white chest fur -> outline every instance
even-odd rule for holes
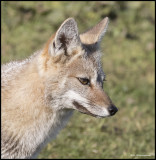
[[[68,110],[64,111],[59,111],[59,112],[54,114],[49,123],[50,124],[45,124],[45,125],[42,129],[44,130],[39,129],[38,135],[37,135],[35,139],[36,143],[36,149],[30,158],[34,158],[37,157],[37,156],[45,145],[50,141],[55,138],[56,138],[57,135],[62,128],[64,128],[67,123],[69,119],[72,115],[73,114],[73,110]]]

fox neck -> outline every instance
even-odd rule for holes
[[[2,92],[2,97],[10,96],[8,98],[9,102],[2,101],[2,106],[3,114],[7,113],[8,115],[8,119],[2,121],[4,132],[6,131],[8,139],[11,137],[15,137],[18,139],[13,143],[17,144],[17,140],[23,145],[19,147],[19,145],[13,147],[17,147],[18,149],[23,148],[28,157],[33,154],[30,151],[36,154],[36,150],[40,150],[37,148],[42,148],[41,146],[47,141],[47,137],[51,137],[54,138],[59,130],[64,126],[69,118],[72,114],[72,111],[68,110],[63,110],[58,111],[53,109],[46,105],[44,98],[44,82],[38,73],[38,69],[36,64],[34,63],[35,59],[28,63],[28,65],[22,71],[19,78],[18,76],[15,81],[16,82],[12,81],[12,88],[8,95],[7,91]],[[18,103],[13,100],[18,98]],[[5,103],[10,104],[6,106]],[[7,110],[10,110],[9,114]],[[8,126],[10,126],[8,132]],[[23,155],[23,159],[24,157],[26,155]]]

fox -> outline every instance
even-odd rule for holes
[[[115,115],[118,110],[104,90],[103,86],[106,76],[102,68],[100,43],[106,32],[110,18],[106,17],[97,24],[85,32],[80,34],[79,33],[77,24],[74,18],[72,17],[65,20],[54,34],[50,38],[41,49],[37,51],[29,57],[23,60],[10,62],[2,65],[1,68],[1,107],[2,105],[1,114],[1,157],[4,159],[14,159],[18,158],[23,159],[31,159],[36,158],[45,145],[50,141],[56,137],[60,130],[64,128],[75,110],[88,115],[98,118],[103,118]]]

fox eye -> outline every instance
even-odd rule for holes
[[[79,81],[84,85],[90,85],[90,80],[86,78],[78,78]]]
[[[102,79],[103,83],[105,81],[107,81],[106,78],[106,74]]]

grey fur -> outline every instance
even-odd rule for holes
[[[13,159],[18,158],[31,159],[36,157],[40,151],[51,139],[55,138],[58,133],[66,124],[69,119],[72,115],[74,109],[78,109],[72,104],[75,104],[81,108],[85,106],[87,109],[82,108],[93,116],[96,112],[98,117],[101,111],[105,111],[104,107],[100,107],[93,100],[89,102],[88,98],[90,91],[86,86],[82,86],[74,76],[74,78],[70,77],[70,82],[66,81],[67,77],[76,73],[77,73],[77,76],[90,76],[93,80],[97,91],[103,94],[109,106],[111,102],[107,96],[102,91],[102,86],[104,74],[100,60],[101,56],[98,44],[89,44],[81,43],[76,22],[73,18],[69,18],[64,22],[56,33],[54,40],[50,44],[48,52],[49,51],[51,58],[59,56],[68,59],[71,53],[78,48],[77,54],[72,56],[72,61],[69,60],[59,72],[57,75],[47,76],[42,85],[44,84],[44,94],[34,100],[33,99],[33,92],[30,92],[28,87],[35,83],[37,79],[28,79],[28,84],[20,84],[18,80],[24,76],[26,77],[35,74],[42,79],[46,71],[42,71],[42,56],[43,50],[38,51],[28,59],[18,62],[11,62],[2,66],[1,71],[2,71],[1,78],[2,78],[1,85],[2,91],[7,94],[11,95],[12,88],[15,88],[13,97],[4,97],[5,101],[2,114],[3,114],[1,133],[2,133],[1,145],[2,159]],[[25,125],[28,128],[21,128],[17,131],[16,125],[20,120],[26,123],[21,115],[24,115],[33,124]],[[21,96],[24,101],[26,97],[34,105],[30,106],[25,106],[24,111],[20,100]],[[101,29],[98,33],[99,41],[104,34],[106,28],[98,26]],[[15,114],[15,118],[19,118],[17,122],[14,119],[10,121],[9,113],[12,117],[12,113],[17,111],[21,114]],[[30,111],[27,111],[27,107],[30,109],[34,107],[34,117],[29,117]],[[13,105],[10,107],[6,102],[13,98]],[[38,115],[39,109],[40,107],[42,112],[39,118],[35,119],[35,115]],[[35,88],[35,92],[40,92],[40,88]],[[17,92],[21,93],[20,97],[16,97]],[[77,63],[74,61],[74,57],[78,57]],[[31,68],[35,69],[31,72],[26,72]],[[93,94],[92,98],[98,98],[98,96]],[[46,65],[52,64],[50,60]],[[95,113],[91,114],[91,109]],[[36,103],[40,100],[41,104]],[[51,75],[51,72],[47,73]],[[26,93],[22,92],[26,90]],[[73,92],[73,95],[69,94]],[[79,102],[76,102],[78,98]],[[24,95],[29,94],[31,95]]]

